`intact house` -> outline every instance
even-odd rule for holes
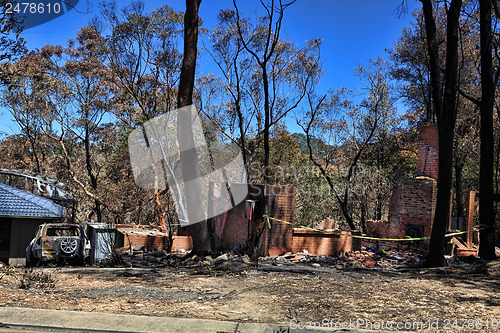
[[[19,264],[24,265],[26,262],[26,248],[32,239],[39,225],[47,223],[61,222],[64,216],[65,208],[49,199],[20,190],[4,184],[0,184],[0,261],[10,264]]]

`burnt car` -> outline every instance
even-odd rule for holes
[[[26,249],[26,265],[32,265],[36,263],[44,263],[48,262],[65,263],[73,262],[82,264],[86,262],[89,256],[91,245],[89,240],[86,235],[85,231],[80,225],[74,224],[59,224],[52,223],[39,225],[34,237]]]

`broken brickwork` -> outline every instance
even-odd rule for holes
[[[142,249],[146,251],[150,251],[167,250],[168,244],[168,238],[165,227],[160,227],[128,225],[115,225],[121,236],[118,241],[117,247],[122,247],[126,249]],[[173,237],[171,250],[175,251],[183,249],[189,251],[192,247],[192,241],[191,236],[182,236],[174,235]]]
[[[421,176],[436,179],[438,179],[439,159],[438,152],[439,154],[439,146],[438,129],[436,124],[428,124],[419,128],[418,143],[417,177]]]
[[[249,234],[255,231],[254,229],[258,226],[258,222],[262,220],[264,200],[264,191],[263,186],[247,184],[231,184],[229,188],[237,190],[238,187],[244,186],[248,187],[248,193],[246,199],[231,208],[231,203],[223,197],[215,196],[209,197],[209,209],[218,210],[225,210],[223,213],[212,218],[213,229],[214,231],[215,247],[221,249],[232,249],[239,245],[245,246],[248,239]],[[253,212],[253,218],[250,224],[247,219],[245,210],[246,206],[246,200],[255,200],[255,208]]]
[[[293,224],[295,205],[295,199],[296,189],[292,186],[282,186],[274,185],[267,187],[266,192],[268,211],[270,216]],[[271,228],[266,228],[262,236],[263,254],[278,255],[292,250],[292,246],[293,226],[276,220],[270,220]]]
[[[390,237],[403,238],[406,236],[417,237],[426,237],[430,236],[431,227],[435,212],[437,192],[437,181],[429,178],[423,178],[406,181],[398,186],[394,189],[389,208],[389,215],[388,219],[391,232]]]
[[[232,249],[238,246],[245,247],[249,238],[256,234],[259,227],[264,221],[265,227],[261,237],[261,250],[260,255],[277,255],[286,252],[291,251],[292,245],[292,226],[272,219],[270,220],[271,228],[268,227],[267,220],[264,220],[263,216],[266,210],[271,217],[292,223],[294,218],[295,200],[295,188],[291,186],[272,185],[268,186],[252,184],[230,184],[230,188],[235,190],[240,186],[248,186],[248,197],[231,209],[226,208],[231,207],[230,203],[220,197],[214,196],[209,198],[210,205],[209,209],[217,210],[222,206],[228,210],[212,219],[213,227],[216,244],[216,248],[221,249]],[[251,218],[248,214],[249,204],[253,202],[254,206]]]
[[[293,230],[293,235],[292,252],[295,253],[303,252],[303,250],[307,250],[308,253],[312,255],[329,256],[336,256],[343,253],[361,250],[361,242],[359,238],[350,237],[350,235],[359,235],[359,232],[335,230],[335,234],[331,233],[327,233],[320,231],[316,231],[297,228]]]
[[[403,182],[394,188],[390,202],[388,221],[368,221],[366,226],[368,235],[373,237],[386,238],[425,237],[429,237],[434,216],[436,204],[438,169],[438,137],[437,126],[434,124],[422,126],[419,130],[418,159],[417,168],[417,178]],[[423,241],[424,246],[428,246],[428,241]]]

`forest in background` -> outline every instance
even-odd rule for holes
[[[435,55],[429,52],[429,23],[425,5],[414,13],[414,25],[402,31],[392,50],[353,70],[364,93],[361,98],[347,89],[322,91],[318,87],[321,77],[335,73],[323,73],[321,39],[302,41],[283,40],[280,34],[282,18],[293,3],[274,3],[265,7],[268,14],[255,21],[235,8],[220,10],[216,29],[201,32],[209,35],[210,43],[198,51],[207,54],[202,61],[214,61],[220,72],[196,76],[193,100],[204,122],[207,139],[237,143],[241,149],[249,183],[287,184],[297,187],[295,223],[312,226],[327,217],[338,220],[344,228],[364,230],[365,221],[386,219],[393,186],[416,176],[417,128],[424,123],[440,123],[440,112],[435,103],[436,86],[450,95],[450,77],[456,78],[455,103],[442,102],[441,106],[451,106],[455,113],[452,135],[451,183],[454,195],[453,216],[464,216],[468,191],[479,189],[482,78],[481,67],[481,21],[479,4],[474,1],[460,1],[457,30],[456,75],[450,75],[450,13],[458,1],[421,1],[430,4],[435,22]],[[128,153],[128,135],[147,121],[176,108],[183,55],[183,14],[165,6],[146,14],[142,2],[134,2],[123,8],[112,2],[103,2],[97,17],[66,45],[47,45],[37,50],[27,50],[5,36],[2,40],[0,100],[19,126],[19,133],[3,137],[0,146],[0,168],[45,174],[70,188],[79,200],[76,217],[78,222],[130,223],[174,226],[179,222],[168,190],[147,190],[136,187]],[[495,193],[499,193],[500,167],[500,108],[498,94],[494,94],[492,120],[493,173],[490,180]],[[500,50],[497,6],[491,6],[492,88],[498,90]],[[297,124],[300,132],[290,133],[290,124]]]

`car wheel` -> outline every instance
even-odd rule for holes
[[[72,238],[66,238],[62,240],[60,244],[60,247],[63,252],[67,254],[72,254],[76,250],[78,242],[76,239]]]

